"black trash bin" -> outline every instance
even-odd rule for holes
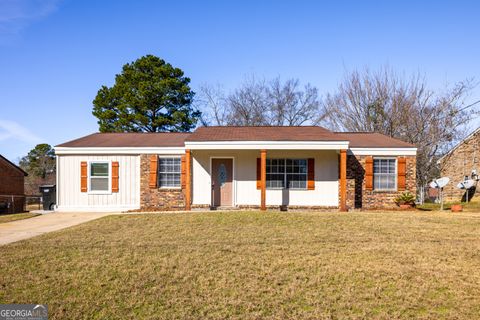
[[[44,185],[39,187],[40,192],[42,196],[43,210],[54,210],[54,208],[56,200],[56,185]]]

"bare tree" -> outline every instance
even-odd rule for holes
[[[473,87],[473,82],[469,80],[459,83],[452,87],[446,88],[444,92],[438,93],[428,89],[425,79],[417,73],[408,78],[402,77],[389,68],[384,66],[379,72],[373,73],[368,69],[348,73],[340,85],[336,93],[327,95],[323,102],[323,106],[328,112],[327,122],[332,129],[347,131],[367,131],[378,132],[416,145],[418,149],[417,156],[417,182],[419,186],[424,185],[431,179],[438,176],[437,160],[457,141],[464,137],[466,126],[477,112],[474,108],[466,107],[464,101]]]
[[[206,116],[201,122],[205,125],[250,125],[254,126],[265,125],[281,126],[285,125],[296,126],[309,124],[316,125],[325,119],[326,114],[320,103],[317,88],[307,84],[302,88],[298,79],[290,79],[284,82],[278,78],[268,81],[251,76],[246,79],[239,88],[227,95],[219,87],[203,86],[200,91],[200,100],[201,108]]]

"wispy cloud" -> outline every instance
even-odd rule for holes
[[[8,140],[13,140],[20,141],[33,144],[39,143],[43,141],[43,139],[33,133],[27,128],[14,121],[4,120],[0,120],[0,142]]]
[[[0,36],[5,35],[16,35],[30,24],[47,16],[57,10],[60,0],[0,0]]]

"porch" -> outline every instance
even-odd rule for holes
[[[346,211],[346,148],[338,148],[338,146],[309,146],[310,149],[296,145],[287,148],[278,145],[276,149],[235,149],[205,148],[199,148],[197,144],[192,148],[187,148],[185,152],[186,175],[185,198],[187,211],[194,207],[212,207],[259,208],[264,211],[269,207],[278,207],[283,206],[321,208],[338,208],[342,211]]]

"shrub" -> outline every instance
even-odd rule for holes
[[[416,197],[408,191],[406,191],[394,199],[395,203],[399,206],[403,204],[406,204],[414,206]]]

